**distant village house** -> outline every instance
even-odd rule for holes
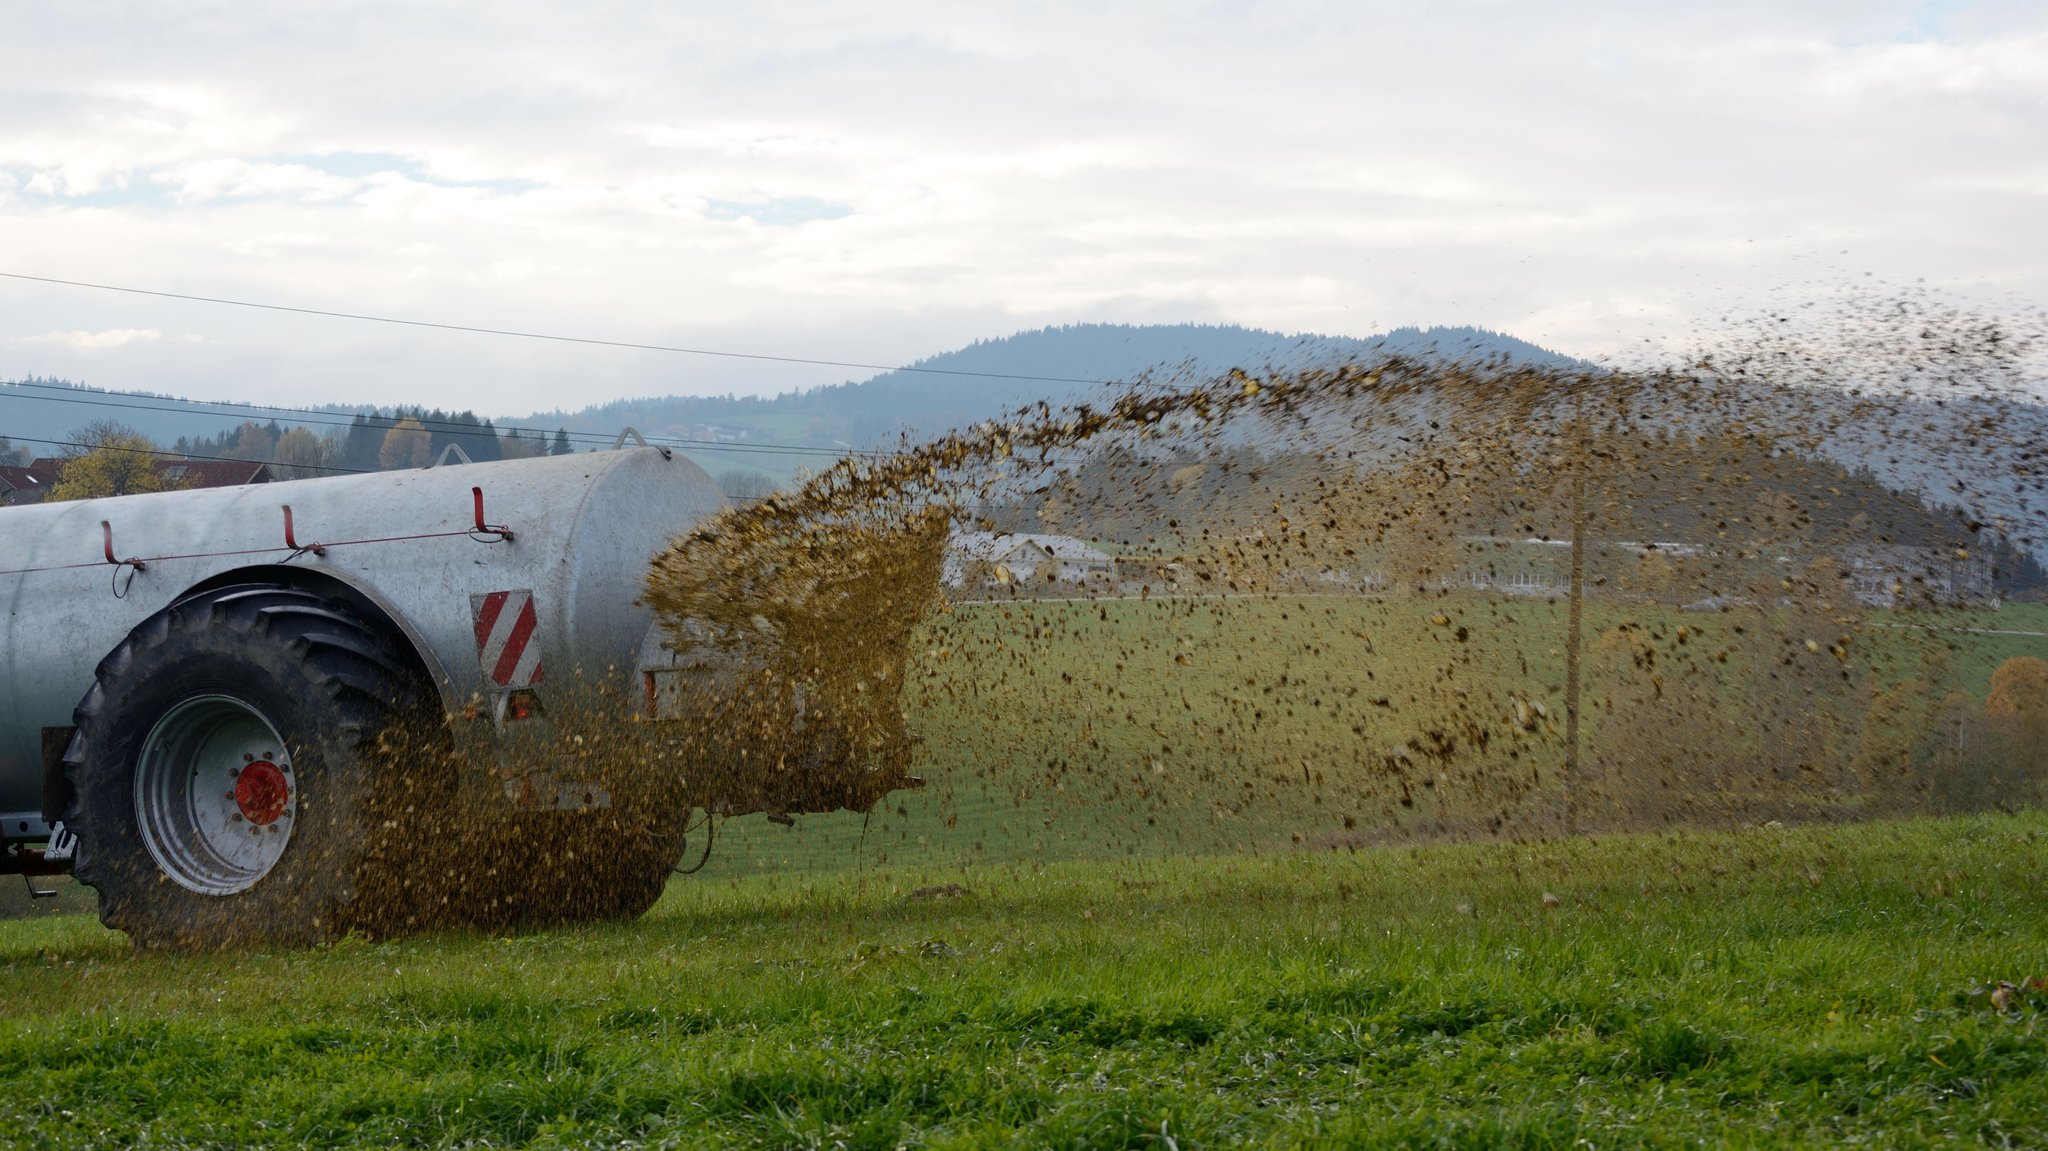
[[[211,459],[171,459],[155,460],[152,466],[168,487],[182,489],[223,487],[272,482],[276,477],[269,462]],[[65,462],[62,458],[38,457],[25,467],[0,467],[0,506],[15,506],[41,502],[61,477]]]
[[[0,506],[14,506],[40,502],[51,484],[30,467],[16,466],[0,466]]]
[[[1028,533],[972,532],[956,534],[950,542],[942,573],[944,585],[955,589],[978,590],[1016,583],[1076,583],[1109,578],[1115,565],[1111,556],[1084,541],[1070,536]]]

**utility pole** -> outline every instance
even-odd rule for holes
[[[1569,837],[1577,833],[1576,789],[1580,767],[1580,720],[1584,563],[1584,476],[1586,457],[1583,393],[1584,377],[1573,377],[1573,438],[1570,491],[1572,522],[1566,648],[1566,749],[1561,783],[1564,833]]]

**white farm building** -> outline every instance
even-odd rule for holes
[[[942,575],[945,585],[954,588],[974,588],[992,584],[1066,582],[1078,583],[1095,578],[1110,578],[1114,564],[1111,556],[1080,539],[1063,535],[993,532],[956,533],[949,544]]]

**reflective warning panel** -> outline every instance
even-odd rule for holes
[[[529,688],[543,679],[539,645],[535,640],[537,616],[530,588],[492,592],[471,597],[480,668],[488,681],[501,688]]]

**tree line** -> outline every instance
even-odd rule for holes
[[[68,445],[61,449],[62,474],[45,499],[66,500],[167,490],[181,486],[162,461],[226,459],[268,464],[275,479],[290,480],[332,474],[418,468],[435,462],[452,446],[472,462],[566,455],[576,451],[564,428],[549,436],[534,429],[500,428],[468,411],[450,413],[437,409],[399,407],[391,412],[358,413],[349,424],[317,432],[302,426],[250,420],[212,436],[180,437],[167,448],[134,428],[112,421],[95,421],[67,433]],[[27,465],[26,450],[0,438],[0,465]]]
[[[575,450],[563,428],[550,437],[536,429],[500,428],[469,410],[457,412],[401,406],[389,412],[357,413],[346,427],[335,427],[317,435],[303,427],[284,428],[275,419],[266,424],[250,421],[212,437],[178,438],[170,451],[191,458],[231,458],[277,464],[281,479],[341,471],[360,472],[420,467],[437,460],[451,443],[473,462],[569,454]]]

